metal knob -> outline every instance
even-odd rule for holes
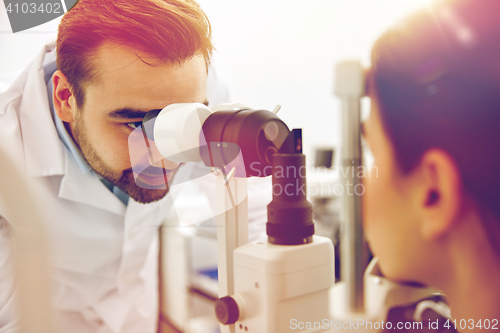
[[[219,299],[215,302],[215,310],[216,316],[219,322],[225,325],[233,324],[238,320],[240,313],[238,306],[235,300],[230,296],[226,296]]]

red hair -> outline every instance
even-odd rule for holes
[[[206,15],[194,0],[143,0],[139,1],[121,0],[80,0],[75,6],[64,15],[59,26],[57,42],[57,66],[66,76],[73,90],[78,107],[82,107],[84,103],[84,95],[82,86],[87,83],[95,82],[97,75],[93,61],[93,56],[98,47],[106,41],[128,46],[148,54],[162,63],[180,63],[191,58],[196,55],[203,55],[207,64],[213,50],[213,46],[211,42],[211,27]]]

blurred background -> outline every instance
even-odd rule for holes
[[[426,0],[256,0],[249,1],[232,0],[198,0],[210,19],[213,29],[213,38],[217,50],[214,60],[222,76],[229,87],[233,101],[245,103],[253,107],[271,110],[278,104],[282,106],[279,116],[292,128],[303,127],[305,150],[309,157],[316,147],[338,147],[340,142],[339,128],[340,116],[337,103],[332,95],[333,67],[340,59],[353,58],[361,60],[365,66],[369,66],[371,46],[381,33],[410,12],[425,4]],[[0,10],[0,76],[4,77],[0,84],[0,91],[5,89],[8,82],[33,59],[47,40],[56,37],[59,18],[17,34],[12,33],[3,1]]]

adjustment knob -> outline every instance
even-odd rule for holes
[[[238,305],[234,299],[230,296],[226,296],[219,299],[215,302],[215,310],[216,316],[219,322],[225,325],[233,324],[238,320],[240,313]]]

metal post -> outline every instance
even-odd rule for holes
[[[248,243],[248,213],[247,190],[247,178],[226,177],[228,176],[221,174],[217,176],[216,194],[217,192],[217,227],[218,261],[219,298],[234,294],[234,282],[233,253],[236,248]],[[234,333],[235,329],[234,325],[221,325],[221,333]]]
[[[358,171],[361,164],[360,139],[360,99],[364,93],[364,76],[362,67],[358,61],[347,61],[337,64],[335,74],[335,94],[341,99],[342,107],[342,130],[343,134],[342,155],[342,174],[344,181],[344,191],[342,201],[343,234],[342,238],[341,265],[341,277],[346,285],[346,302],[347,310],[351,312],[362,312],[364,308],[363,274],[365,266],[364,257],[364,241],[362,225],[362,215],[361,198],[359,194],[363,192],[361,185],[361,180],[358,176]]]

